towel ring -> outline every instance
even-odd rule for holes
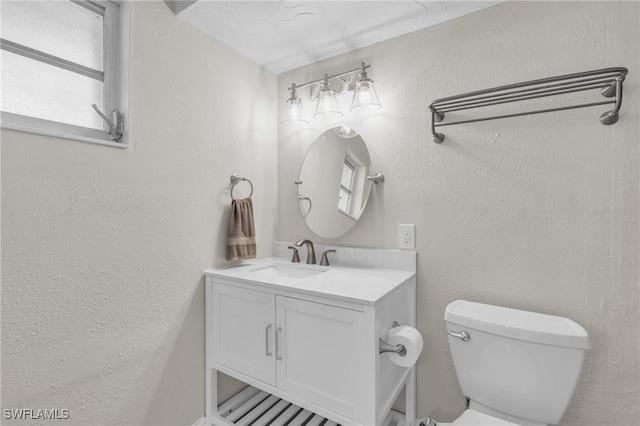
[[[306,213],[302,213],[303,218],[306,218],[309,214],[311,210],[312,206],[312,203],[310,198],[308,197],[304,197],[301,195],[299,195],[298,198],[301,210],[301,213],[302,211],[302,202],[304,201],[308,201],[309,207]]]
[[[242,177],[237,174],[233,174],[229,177],[232,185],[231,190],[231,199],[234,200],[233,191],[235,187],[239,182],[244,181],[248,182],[250,186],[250,193],[248,197],[247,198],[251,197],[253,193],[253,186],[252,182],[248,179],[244,177]]]

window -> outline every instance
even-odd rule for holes
[[[117,146],[127,146],[123,113],[127,110],[128,50],[128,4],[109,1],[28,1],[2,0],[0,44],[2,68],[2,95],[0,99],[0,108],[2,112],[1,127]]]
[[[347,157],[345,157],[342,174],[338,203],[338,210],[350,216],[351,201],[353,193],[353,186],[355,170],[355,166],[351,163]]]

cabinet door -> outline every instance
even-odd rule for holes
[[[362,350],[366,347],[362,338],[363,314],[360,312],[328,305],[278,296],[276,300],[277,305],[278,373],[278,388],[297,396],[301,397],[335,412],[350,418],[354,418],[354,408],[361,400],[361,378]]]
[[[275,295],[271,294],[222,284],[214,283],[213,304],[213,361],[274,386],[276,385],[275,344]]]

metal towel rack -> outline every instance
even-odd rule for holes
[[[248,179],[237,174],[232,174],[230,177],[231,186],[230,195],[232,200],[234,200],[233,191],[236,185],[240,182],[245,181],[249,183],[250,187],[250,193],[248,197],[249,198],[252,196],[253,192],[253,186],[252,182]]]
[[[623,82],[628,72],[627,68],[616,67],[546,78],[513,84],[437,99],[428,105],[432,116],[431,128],[434,142],[439,144],[443,142],[446,137],[441,133],[436,132],[436,127],[439,127],[513,117],[610,104],[614,104],[613,110],[603,113],[600,117],[600,122],[605,125],[614,124],[618,119],[618,113],[621,107]],[[590,103],[544,109],[443,123],[445,113],[520,101],[560,95],[588,90],[601,88],[601,94],[607,98],[616,98]]]

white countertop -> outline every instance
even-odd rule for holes
[[[245,283],[254,284],[279,289],[320,296],[367,305],[375,305],[386,296],[403,283],[416,274],[397,270],[365,267],[325,266],[292,263],[286,259],[275,257],[253,261],[240,266],[223,269],[213,269],[204,271],[207,276],[239,280]],[[326,271],[315,275],[303,278],[290,278],[279,276],[273,276],[255,271],[270,265],[287,265],[295,268],[321,270]]]

